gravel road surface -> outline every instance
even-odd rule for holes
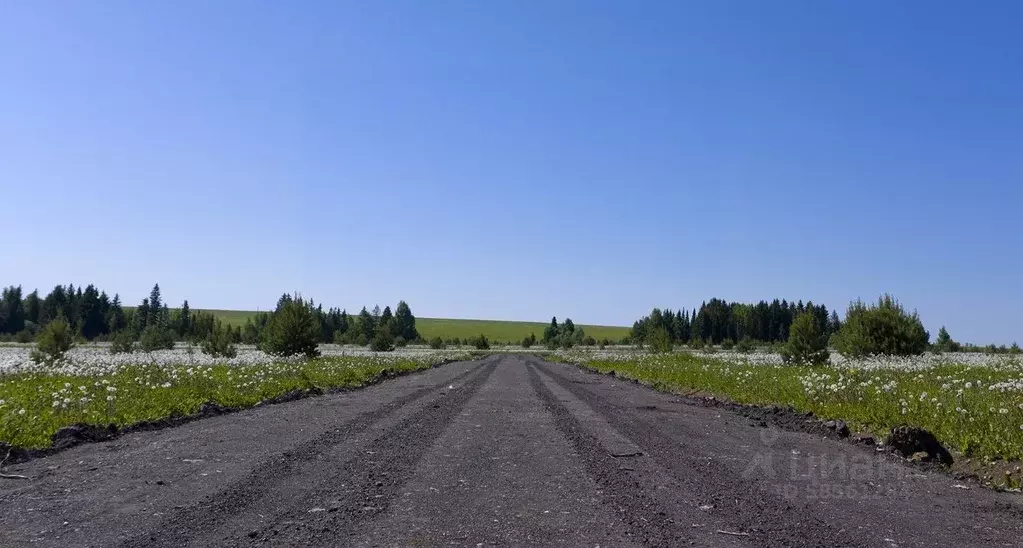
[[[193,547],[222,546],[332,546],[373,547],[438,546],[570,546],[574,547],[685,546],[789,546],[852,547],[1023,546],[1023,500],[1019,495],[994,492],[900,462],[861,446],[765,426],[742,416],[616,379],[525,356],[506,355],[450,364],[355,391],[251,409],[158,431],[133,433],[109,442],[84,445],[10,468],[9,472],[30,476],[30,480],[0,480],[0,546]]]

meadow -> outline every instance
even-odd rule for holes
[[[155,352],[111,355],[104,345],[89,345],[73,349],[61,363],[38,367],[28,359],[29,347],[0,347],[0,441],[21,448],[45,448],[51,446],[51,436],[62,427],[78,423],[125,426],[141,422],[194,414],[207,402],[230,408],[245,408],[295,391],[352,388],[364,385],[378,377],[382,372],[401,373],[427,368],[447,360],[471,358],[468,351],[432,351],[428,349],[409,349],[383,354],[370,353],[364,349],[324,345],[322,357],[311,360],[274,358],[252,348],[241,348],[234,359],[212,358],[185,346]]]
[[[532,333],[540,338],[548,324],[543,322],[533,322],[465,319],[426,318],[416,317],[416,327],[425,341],[437,337],[446,340],[454,338],[465,339],[483,334],[492,342],[499,343],[517,344]],[[606,338],[616,343],[629,334],[630,328],[613,326],[581,325],[587,335],[599,340]],[[252,317],[257,313],[252,311],[218,310],[212,309],[207,311],[231,326],[243,326],[248,318]]]

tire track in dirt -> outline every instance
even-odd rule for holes
[[[525,362],[515,355],[502,357],[494,374],[455,418],[417,464],[414,475],[401,489],[401,496],[391,503],[387,512],[355,529],[348,538],[338,537],[332,545],[354,548],[396,548],[410,546],[613,546],[621,548],[636,548],[611,510],[602,504],[598,493],[601,487],[591,480],[572,446],[556,429],[552,418],[531,386]]]
[[[710,455],[703,459],[694,459],[694,453],[700,453],[700,448],[683,446],[646,421],[632,419],[620,407],[614,406],[541,362],[530,360],[531,367],[542,370],[543,374],[567,392],[588,405],[620,433],[629,433],[629,438],[660,464],[688,492],[706,501],[713,501],[714,511],[719,517],[736,525],[743,533],[748,533],[752,545],[770,547],[813,546],[866,546],[853,540],[846,531],[840,531],[814,515],[812,508],[786,500],[760,485],[756,478],[745,477],[718,462]]]
[[[228,522],[235,516],[244,512],[254,503],[300,475],[304,464],[320,459],[334,447],[370,429],[373,425],[404,408],[450,385],[469,379],[478,385],[481,368],[485,379],[493,369],[494,365],[486,360],[469,370],[443,382],[418,389],[372,411],[364,413],[312,439],[273,456],[259,465],[240,481],[206,499],[179,509],[163,521],[156,530],[137,535],[118,544],[123,548],[132,548],[186,545]],[[205,541],[199,545],[209,545]]]
[[[691,525],[682,523],[673,518],[674,512],[660,501],[623,467],[622,461],[606,448],[600,439],[588,432],[543,382],[535,366],[527,361],[529,378],[533,389],[553,418],[557,429],[574,447],[589,474],[602,488],[601,500],[616,513],[631,537],[643,546],[672,547],[691,544],[693,537],[690,533]],[[728,541],[722,541],[719,545],[725,545]]]
[[[328,478],[318,478],[316,486],[306,490],[300,502],[269,520],[260,528],[241,535],[215,540],[221,546],[271,545],[276,546],[315,545],[335,545],[336,539],[343,538],[360,524],[373,519],[385,511],[400,494],[401,487],[414,475],[417,464],[441,435],[453,419],[475,395],[498,366],[493,359],[482,371],[468,379],[461,388],[450,391],[371,442],[358,457],[339,462]],[[319,504],[330,500],[327,506],[310,508],[310,504]]]

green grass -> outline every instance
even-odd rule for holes
[[[1023,459],[1023,398],[1013,384],[1019,382],[1020,367],[988,368],[949,363],[922,370],[867,370],[833,367],[813,367],[746,365],[684,353],[615,360],[582,360],[584,366],[602,372],[615,371],[616,375],[637,380],[660,390],[675,392],[699,391],[726,397],[739,403],[761,405],[782,404],[826,418],[844,419],[854,428],[883,436],[891,427],[903,424],[920,426],[930,431],[948,447],[970,457],[1011,460]]]
[[[80,422],[99,425],[114,424],[121,426],[196,413],[203,403],[215,402],[225,407],[244,408],[295,390],[355,387],[365,384],[385,369],[404,372],[427,368],[444,356],[412,360],[369,357],[328,357],[309,361],[242,366],[175,366],[137,365],[122,367],[103,375],[85,376],[39,373],[26,373],[0,376],[0,441],[22,448],[43,448],[51,446],[51,437],[59,428]]]
[[[459,319],[416,318],[416,326],[423,338],[428,340],[438,336],[444,339],[456,337],[463,339],[483,334],[491,341],[517,343],[532,333],[540,340],[548,323],[512,321]],[[629,333],[629,328],[609,326],[576,325],[584,329],[586,335],[594,337],[598,341],[605,337],[613,341],[617,342]]]
[[[236,326],[244,326],[247,319],[255,316],[256,312],[252,311],[222,310],[212,309],[206,309],[202,311],[211,313],[225,323],[233,327]]]
[[[535,322],[463,319],[416,318],[416,326],[423,338],[427,340],[438,336],[444,339],[456,338],[463,339],[483,334],[492,342],[518,343],[532,332],[540,339],[547,323]],[[617,342],[629,333],[629,327],[581,325],[586,334],[598,340],[605,338]],[[256,312],[225,310],[206,310],[230,325],[244,325],[246,319],[253,316]]]

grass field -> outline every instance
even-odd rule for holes
[[[428,340],[438,336],[444,339],[457,338],[462,339],[483,334],[493,342],[503,342],[518,343],[532,332],[540,339],[547,324],[543,322],[532,322],[489,320],[429,318],[416,318],[416,326],[423,338]],[[629,327],[581,325],[587,335],[599,340],[605,337],[616,342],[629,333]],[[246,319],[254,315],[253,311],[215,310],[206,310],[230,325],[244,325]]]
[[[426,368],[445,360],[470,358],[467,352],[434,352],[426,354],[405,354],[329,356],[308,361],[291,360],[232,364],[212,362],[202,355],[194,356],[182,350],[161,351],[155,356],[112,356],[103,349],[92,348],[76,355],[79,361],[55,368],[41,367],[29,371],[0,375],[0,446],[5,443],[22,448],[45,448],[51,446],[51,436],[62,427],[78,423],[122,426],[196,413],[205,402],[213,402],[225,407],[246,408],[293,391],[312,389],[326,390],[361,386],[377,377],[382,371],[407,372]],[[120,358],[137,358],[138,363],[121,363]],[[20,349],[7,349],[16,354]]]

